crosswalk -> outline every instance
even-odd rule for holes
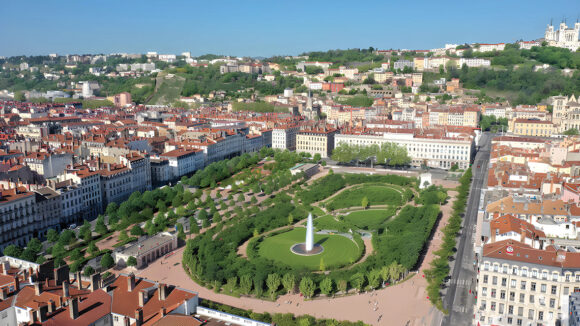
[[[454,284],[458,286],[464,286],[469,285],[470,281],[471,282],[470,280],[468,284],[468,280],[462,280],[464,279],[456,280],[458,279],[453,279],[449,282],[452,284]]]
[[[455,312],[461,313],[465,313],[467,312],[467,308],[463,306],[458,305],[454,305],[452,310]]]

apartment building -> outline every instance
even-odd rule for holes
[[[0,228],[0,249],[4,249],[7,245],[14,244],[23,247],[32,237],[37,235],[41,226],[38,219],[35,193],[28,191],[22,187],[10,189],[2,189],[0,192],[0,221],[2,222]]]
[[[168,164],[170,172],[170,180],[174,179],[178,179],[183,176],[191,174],[195,171],[204,167],[204,158],[202,150],[190,149],[184,149],[180,148],[172,151],[167,152],[160,155],[160,158],[168,160]]]
[[[272,135],[272,148],[283,149],[281,150],[287,149],[291,151],[296,150],[296,136],[300,129],[300,127],[296,124],[290,124],[288,125],[284,125],[278,126],[273,128]]]
[[[515,134],[524,136],[547,137],[551,137],[555,131],[554,124],[550,121],[537,120],[527,119],[512,119],[509,124],[509,130]]]
[[[415,130],[392,130],[388,131],[374,130],[367,130],[363,132],[353,132],[345,131],[335,136],[335,146],[342,144],[369,146],[374,144],[379,145],[390,142],[405,147],[411,159],[411,164],[415,166],[425,165],[431,167],[449,169],[456,163],[460,169],[465,169],[469,167],[474,151],[474,141],[473,137],[450,137],[443,134],[420,134]]]
[[[319,154],[323,158],[331,157],[335,144],[335,137],[338,133],[337,129],[330,127],[324,126],[322,127],[317,127],[310,129],[303,129],[298,132],[296,138],[296,151],[310,153],[313,157],[315,154]]]
[[[552,247],[545,250],[536,249],[526,244],[512,240],[505,240],[484,245],[483,252],[479,264],[480,268],[477,286],[478,300],[475,312],[476,319],[482,325],[559,325],[563,317],[562,309],[568,302],[567,298],[572,293],[580,291],[580,253],[567,251]]]
[[[51,178],[63,173],[67,166],[72,166],[73,162],[73,155],[70,153],[55,153],[37,152],[33,152],[24,157],[24,161],[28,166],[31,170],[35,171],[46,178]]]

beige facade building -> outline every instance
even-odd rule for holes
[[[514,119],[509,122],[509,130],[517,135],[529,136],[544,137],[551,137],[555,131],[554,124],[549,121],[536,120],[522,119]]]
[[[335,136],[338,132],[338,129],[322,127],[324,128],[303,129],[296,135],[296,151],[309,153],[313,156],[316,154],[320,154],[322,158],[330,157],[334,148],[335,142]]]

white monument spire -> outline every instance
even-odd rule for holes
[[[306,239],[305,243],[306,251],[308,252],[312,251],[313,247],[314,236],[313,235],[313,226],[312,215],[313,214],[309,213],[307,221]]]

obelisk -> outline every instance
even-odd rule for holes
[[[313,227],[312,215],[309,213],[307,221],[306,237],[305,246],[306,252],[308,252],[312,251],[314,242]]]

